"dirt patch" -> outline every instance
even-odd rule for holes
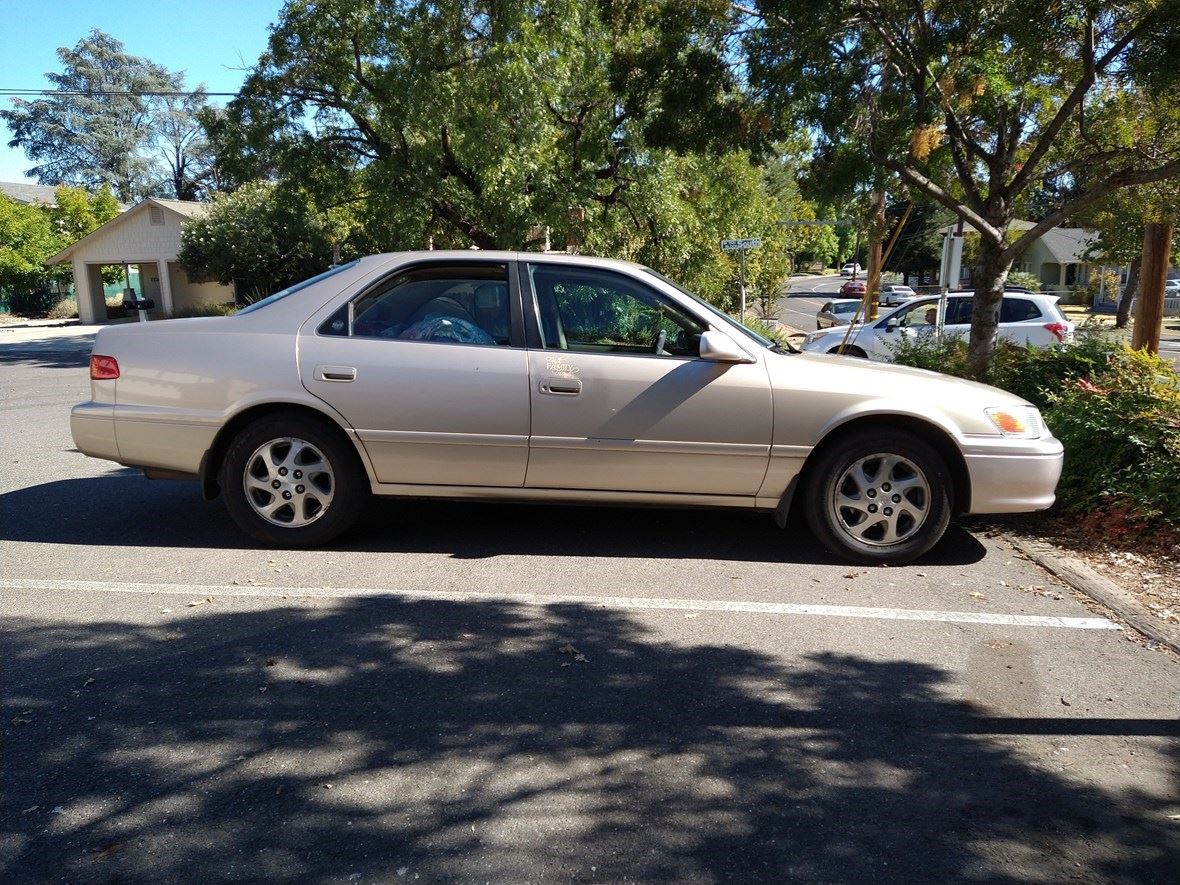
[[[1180,625],[1180,529],[1158,529],[1131,531],[1097,515],[1082,518],[1037,514],[1027,516],[988,519],[986,524],[1022,538],[1046,541],[1076,557],[1128,593],[1160,620],[1172,625]]]

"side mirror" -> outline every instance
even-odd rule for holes
[[[740,347],[731,338],[718,331],[710,330],[703,333],[700,337],[700,358],[709,361],[723,363],[754,363],[755,359]]]
[[[898,327],[898,323],[896,319],[892,319],[887,322],[885,327],[885,331],[889,333],[895,332]]]

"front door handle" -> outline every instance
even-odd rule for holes
[[[328,365],[320,365],[315,367],[314,378],[321,381],[342,383],[354,381],[357,375],[356,367]]]
[[[579,395],[583,389],[581,379],[561,377],[546,377],[541,379],[539,386],[540,392],[544,394],[574,396]]]

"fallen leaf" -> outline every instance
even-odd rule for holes
[[[983,593],[976,591],[972,591],[969,595],[970,597],[978,599],[986,599],[986,597]]]
[[[567,643],[558,649],[558,653],[570,656],[576,661],[581,662],[589,662],[585,655],[578,650],[570,643]]]
[[[927,574],[922,572],[917,572],[915,577],[919,577],[923,578],[927,577]]]
[[[1071,706],[1070,702],[1068,701],[1063,697],[1061,697],[1060,700],[1061,704],[1065,706]]]
[[[95,678],[91,677],[85,680],[83,684],[84,687],[89,685],[95,682]]]
[[[124,846],[123,843],[112,843],[102,847],[94,849],[96,856],[100,858],[109,856],[122,850]]]
[[[36,811],[41,807],[39,805],[35,805],[25,809],[21,811],[22,814],[27,814]]]
[[[206,597],[205,599],[194,601],[188,603],[188,607],[194,607],[206,604],[212,603],[213,601],[212,597]]]
[[[65,809],[59,805],[54,807],[51,811],[52,814],[65,814]]]
[[[683,615],[687,619],[694,619],[699,617],[699,613],[693,612],[695,613],[690,613]]]
[[[27,718],[19,717],[20,716],[12,718],[12,724],[15,726],[19,726],[31,724],[32,720]]]

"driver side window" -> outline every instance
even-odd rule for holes
[[[611,352],[688,357],[698,357],[703,325],[657,293],[620,274],[589,268],[575,268],[534,264],[529,266],[529,273],[538,301],[543,339],[546,348],[583,352]]]

